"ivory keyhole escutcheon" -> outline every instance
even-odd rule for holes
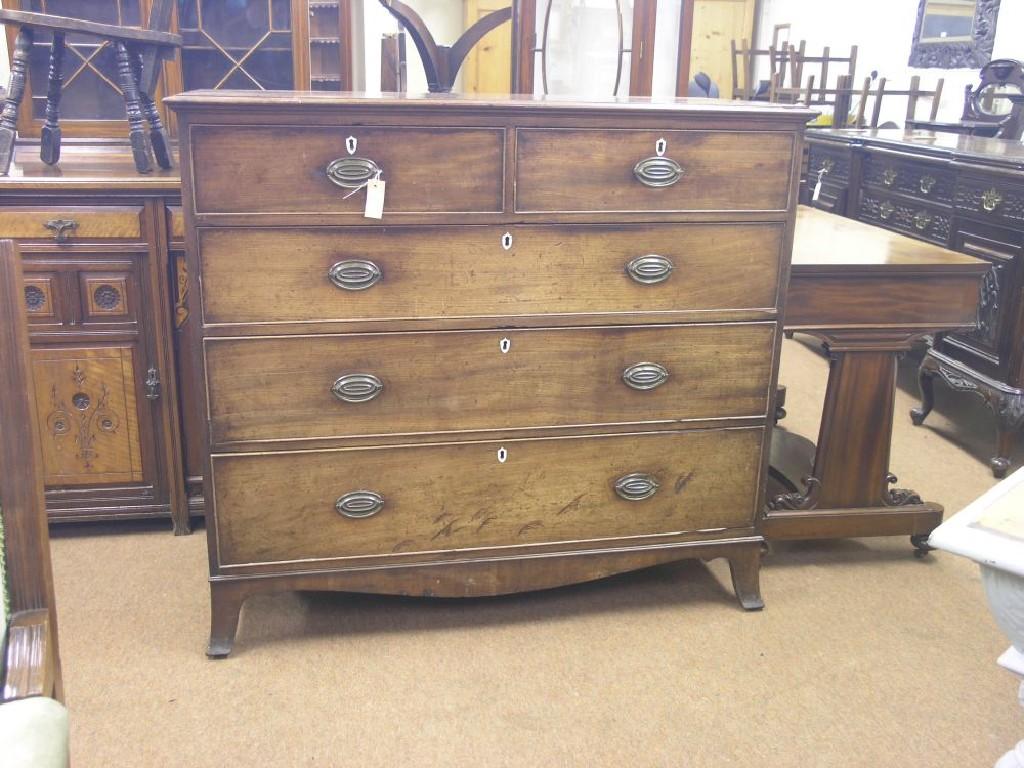
[[[512,236],[510,232],[505,232],[501,239],[501,243],[504,250],[509,250],[512,246]]]
[[[505,463],[508,457],[508,453],[505,447],[500,447],[497,452],[497,456],[499,463]]]
[[[659,138],[655,144],[655,149],[657,157],[663,157],[667,149],[667,141],[663,138]]]
[[[501,339],[499,344],[499,348],[502,354],[506,354],[510,351],[511,345],[511,340],[506,337]]]
[[[358,143],[357,139],[353,136],[349,136],[346,140],[346,148],[349,154],[352,155],[356,152]]]

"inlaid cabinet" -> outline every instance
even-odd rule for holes
[[[18,241],[23,261],[24,309],[28,317],[48,512],[52,521],[67,521],[141,517],[171,517],[177,533],[189,530],[179,437],[176,377],[168,308],[171,288],[165,201],[174,199],[177,176],[144,180],[132,173],[130,154],[116,147],[84,147],[70,143],[59,171],[40,164],[36,146],[20,146],[12,174],[0,183],[0,232]]]

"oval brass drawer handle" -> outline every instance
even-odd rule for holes
[[[383,273],[379,266],[370,260],[353,259],[340,261],[331,266],[328,272],[328,277],[336,287],[346,290],[354,291],[365,290],[373,286],[382,279]]]
[[[44,227],[52,231],[56,242],[63,243],[67,241],[70,235],[74,233],[78,227],[78,221],[71,219],[53,219],[45,222]]]
[[[372,160],[355,156],[335,159],[326,166],[326,175],[331,182],[340,187],[347,189],[357,189],[382,173],[382,169]]]
[[[668,279],[674,269],[674,265],[671,260],[663,256],[651,254],[635,258],[628,262],[625,268],[627,273],[635,282],[643,284],[654,284],[662,282]]]
[[[383,382],[377,377],[371,374],[359,373],[342,375],[332,384],[331,393],[340,400],[349,403],[362,403],[372,400],[378,396],[383,389]]]
[[[655,494],[660,486],[656,479],[651,475],[643,473],[630,473],[619,478],[615,481],[614,488],[616,494],[621,498],[628,501],[639,501],[649,498]]]
[[[659,364],[651,362],[638,362],[626,368],[622,374],[622,379],[625,384],[634,390],[643,391],[653,390],[666,382],[669,378],[669,373],[667,369]]]
[[[379,512],[384,507],[384,498],[376,492],[364,490],[359,490],[347,493],[337,499],[335,505],[336,511],[343,516],[355,519],[369,518]]]
[[[676,183],[683,176],[683,168],[675,161],[666,157],[648,157],[638,162],[633,169],[634,175],[643,185],[654,188],[668,187]]]

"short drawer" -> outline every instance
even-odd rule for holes
[[[864,163],[863,183],[901,194],[925,202],[947,206],[953,203],[955,181],[953,173],[927,164],[902,162],[889,157],[869,154]]]
[[[812,184],[816,182],[820,173],[823,180],[843,184],[849,182],[850,168],[850,150],[839,150],[823,146],[808,140],[808,183]]]
[[[1024,186],[1016,186],[1000,181],[964,177],[958,180],[955,197],[956,207],[962,211],[974,214],[980,218],[1020,228],[1024,225]]]
[[[945,246],[949,244],[951,233],[951,216],[949,211],[903,200],[897,197],[864,189],[861,193],[857,216],[859,220],[877,224],[886,228],[905,233]]]
[[[612,211],[672,212],[718,210],[785,210],[789,199],[793,154],[793,135],[773,132],[598,130],[553,129],[521,129],[517,131],[516,211],[561,212]]]
[[[0,207],[0,233],[9,238],[30,240],[52,240],[60,243],[103,239],[126,239],[138,241],[142,238],[141,215],[143,210],[142,206],[106,207]]]
[[[570,542],[575,549],[585,542],[752,526],[758,486],[761,428],[444,444],[277,454],[214,456],[212,460],[219,561],[223,566],[302,560],[314,568],[316,560]]]
[[[482,128],[431,128],[362,126],[336,127],[193,126],[190,131],[192,166],[204,170],[195,180],[194,202],[197,213],[278,213],[343,214],[363,221],[366,191],[351,189],[378,169],[386,183],[385,218],[391,213],[501,212],[503,208],[504,129]]]
[[[784,233],[781,224],[702,225],[656,225],[586,226],[343,227],[312,229],[201,228],[199,232],[205,322],[214,324],[330,320],[353,320],[692,311],[775,307],[777,301],[779,265]]]
[[[765,416],[767,405],[766,383],[770,378],[775,323],[741,323],[737,324],[473,331],[458,331],[207,339],[205,345],[210,402],[211,436],[214,445],[260,440],[303,439],[661,422],[705,418]]]

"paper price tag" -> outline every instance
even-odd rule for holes
[[[382,179],[379,178],[370,180],[367,184],[367,191],[364,218],[382,219],[385,197],[386,182]]]
[[[812,195],[812,201],[816,202],[819,199],[822,187],[822,180],[819,178],[814,187]]]

